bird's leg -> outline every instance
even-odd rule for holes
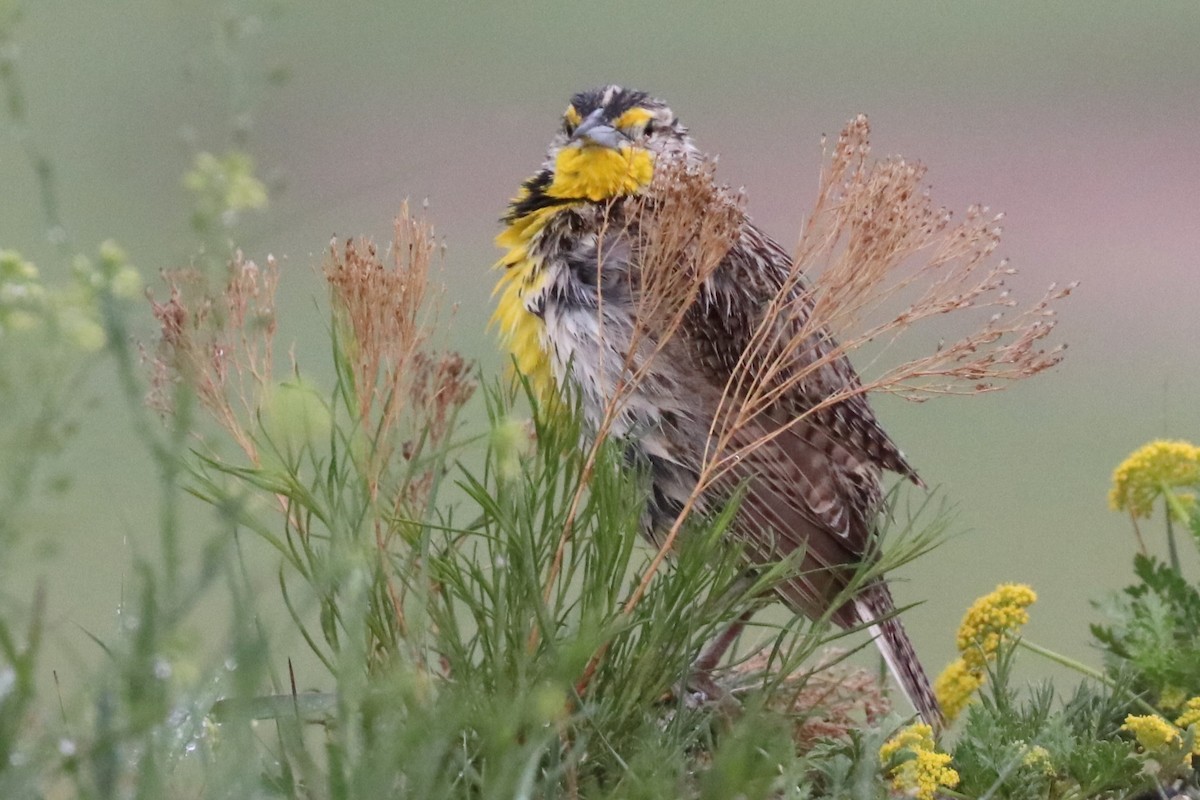
[[[712,674],[741,633],[758,608],[757,603],[738,617],[710,643],[690,666],[683,688],[690,694],[699,694],[710,700],[720,703],[730,700],[729,693],[717,684]],[[748,570],[736,579],[725,592],[725,597],[731,600],[742,597],[753,587],[756,581],[756,576],[753,570]]]
[[[701,695],[700,700],[725,705],[731,701],[730,693],[716,682],[712,674],[730,648],[740,635],[746,624],[756,611],[752,609],[746,611],[735,620],[715,639],[710,643],[696,660],[691,664],[684,688],[689,695]]]
[[[720,663],[724,655],[740,635],[746,624],[760,607],[757,602],[753,607],[744,612],[710,644],[692,664],[692,672],[711,673]],[[756,584],[757,576],[751,568],[739,576],[724,593],[725,598],[741,598]],[[762,599],[761,594],[758,599]]]
[[[691,668],[693,673],[711,673],[720,663],[725,654],[741,634],[746,624],[756,611],[752,609],[746,611],[725,629],[717,638],[713,640],[693,663]]]

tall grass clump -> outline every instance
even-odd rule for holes
[[[476,375],[462,357],[439,346],[431,269],[441,252],[430,227],[403,209],[388,249],[361,240],[332,247],[324,271],[330,294],[335,387],[320,394],[293,363],[284,382],[273,377],[275,265],[234,259],[226,285],[212,291],[193,272],[167,273],[168,296],[152,305],[162,332],[152,360],[156,406],[170,409],[180,392],[192,393],[236,447],[200,442],[190,463],[192,492],[240,528],[255,532],[281,555],[279,586],[295,624],[327,670],[337,691],[324,695],[228,696],[217,707],[224,722],[246,715],[323,724],[328,739],[323,753],[283,753],[311,771],[308,781],[346,785],[354,796],[394,786],[424,797],[598,789],[615,796],[689,783],[698,752],[711,753],[719,726],[714,709],[693,706],[678,688],[703,644],[746,611],[789,564],[766,570],[746,587],[738,554],[720,544],[733,507],[698,524],[676,552],[672,568],[644,581],[650,556],[639,544],[644,498],[617,442],[581,450],[582,424],[570,398],[546,410],[519,385],[489,384],[481,392],[490,427],[484,437],[463,436],[459,415],[478,390]],[[768,638],[770,658],[794,669],[827,638],[823,627],[797,622]],[[791,739],[787,726],[771,728],[777,748]],[[630,589],[642,585],[640,603],[629,604]],[[520,400],[529,402],[533,414],[523,419]],[[472,464],[470,448],[484,449]]]

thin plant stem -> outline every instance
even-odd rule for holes
[[[1121,687],[1107,675],[1074,659],[1068,657],[1023,638],[1018,638],[1017,644],[1031,651],[1094,680],[1113,690],[1122,691],[1138,706],[1149,713],[1158,716],[1162,716],[1161,711],[1132,692]]]
[[[1161,486],[1164,498],[1164,505],[1169,559],[1174,572],[1182,574],[1174,527],[1173,517],[1179,511],[1181,519],[1187,519],[1186,512],[1172,491],[1167,486]]]
[[[100,297],[102,317],[121,389],[131,420],[132,428],[154,460],[159,473],[160,489],[159,523],[167,590],[173,592],[177,584],[181,559],[178,544],[180,527],[179,488],[181,465],[179,457],[184,450],[186,437],[191,429],[193,395],[186,391],[180,392],[173,419],[172,427],[167,436],[160,436],[154,428],[144,401],[145,389],[138,375],[138,361],[130,344],[131,336],[126,326],[124,317],[109,294]]]
[[[1164,491],[1167,507],[1168,525],[1171,526],[1171,514],[1177,515],[1181,521],[1185,521],[1189,520],[1190,516],[1188,508],[1183,504],[1178,495],[1170,491]],[[1177,570],[1181,569],[1177,563],[1174,565]],[[1173,529],[1169,526],[1168,528],[1169,534]],[[1200,547],[1200,539],[1195,543]]]
[[[1173,512],[1168,502],[1166,505],[1166,528],[1169,560],[1174,571],[1180,573],[1181,567],[1175,533],[1173,519]]]
[[[15,49],[3,47],[6,38],[0,34],[0,87],[4,95],[4,105],[10,121],[12,134],[20,146],[36,178],[39,202],[46,227],[46,238],[55,246],[64,262],[68,261],[72,251],[71,240],[67,229],[62,220],[54,165],[48,156],[38,148],[37,138],[29,132],[25,97],[16,64]]]
[[[1130,508],[1130,518],[1137,542],[1139,551],[1142,556],[1147,556],[1149,553],[1139,527],[1136,516]]]

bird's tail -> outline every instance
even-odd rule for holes
[[[856,597],[853,603],[860,622],[867,625],[890,671],[899,684],[903,692],[924,721],[933,727],[935,731],[940,730],[943,718],[939,703],[908,636],[896,612],[891,593],[886,583],[880,581],[869,586]]]

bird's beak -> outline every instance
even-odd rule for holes
[[[628,138],[611,126],[602,120],[602,109],[596,109],[577,126],[571,137],[571,142],[580,146],[594,145],[613,149],[617,149],[623,145],[628,144]]]

